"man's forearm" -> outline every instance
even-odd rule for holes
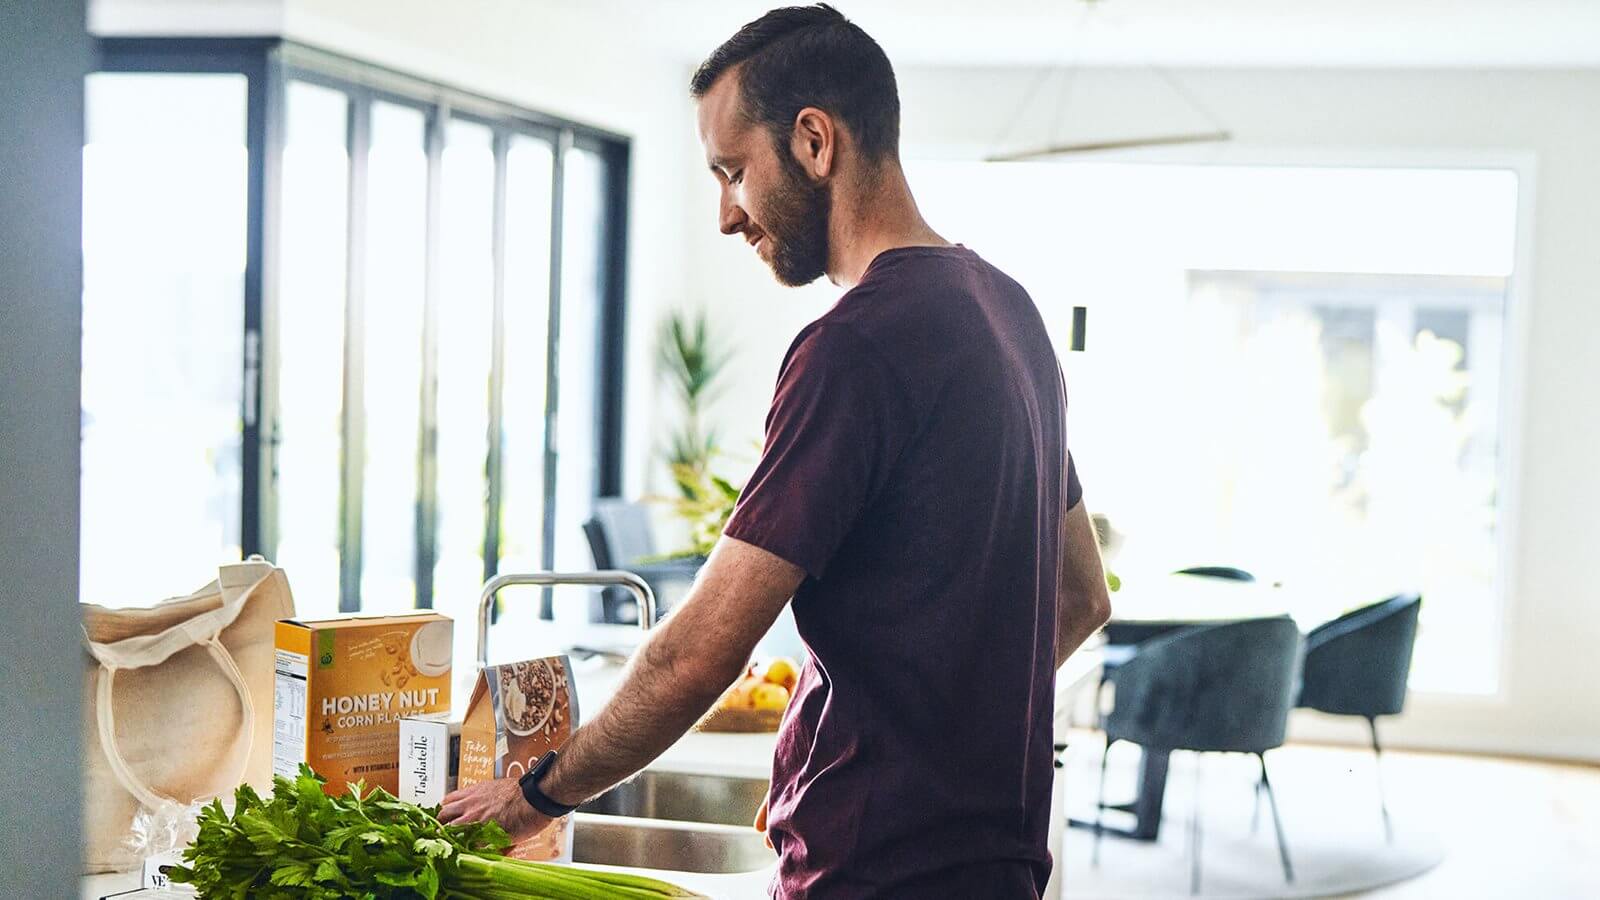
[[[540,785],[547,795],[563,803],[573,804],[588,800],[635,775],[685,734],[707,711],[739,673],[735,670],[720,686],[697,666],[692,673],[678,662],[670,624],[650,636],[627,667],[620,688],[592,722],[580,727],[561,749],[559,761]]]
[[[767,632],[805,574],[800,569],[766,551],[729,537],[720,540],[684,602],[649,635],[626,669],[620,688],[595,719],[573,733],[539,787],[556,801],[572,804],[594,797],[637,773],[673,744],[701,718],[742,671],[759,639]]]

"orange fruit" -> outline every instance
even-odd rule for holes
[[[781,710],[785,708],[789,700],[789,691],[781,685],[766,682],[757,685],[750,693],[754,708],[764,710]]]
[[[725,708],[753,708],[754,704],[752,696],[753,690],[765,682],[748,675],[741,678],[724,696],[720,705]]]
[[[777,657],[767,662],[762,669],[761,674],[764,680],[770,683],[783,686],[786,690],[792,693],[798,680],[798,664],[792,659],[785,657]]]

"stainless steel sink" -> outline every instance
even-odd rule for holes
[[[768,780],[652,771],[646,771],[632,781],[623,784],[583,805],[579,812],[694,823],[711,823],[748,828],[768,791]]]
[[[740,826],[652,820],[613,815],[594,815],[580,812],[574,818],[574,861],[582,863],[660,869],[709,874],[735,874],[757,871],[773,863],[777,857],[765,844],[763,836],[748,825]]]

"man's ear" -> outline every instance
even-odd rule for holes
[[[814,107],[806,107],[797,114],[791,136],[791,151],[803,170],[815,181],[825,180],[832,175],[837,151],[839,134],[831,114]]]

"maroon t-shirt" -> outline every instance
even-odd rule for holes
[[[782,861],[772,891],[782,898],[913,897],[1033,897],[1048,877],[1047,822],[1051,794],[1054,651],[1061,514],[1080,494],[1067,452],[1064,385],[1056,356],[1032,299],[1017,283],[964,247],[902,247],[882,253],[831,310],[800,332],[785,358],[768,421],[764,453],[726,529],[726,534],[765,549],[806,570],[792,602],[797,627],[809,651],[775,753],[768,824]]]

